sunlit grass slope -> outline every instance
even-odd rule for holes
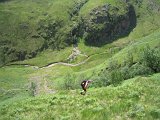
[[[16,65],[20,64],[18,65],[22,64],[26,64],[35,66],[42,67],[52,63],[59,62],[61,62],[66,61],[69,56],[72,52],[72,47],[69,47],[60,51],[56,50],[54,51],[50,49],[46,50],[42,52],[38,55],[37,56],[37,57],[30,59],[22,61],[19,61],[11,63],[9,64],[18,64]]]
[[[9,84],[1,84],[1,88],[5,89],[4,87],[7,85],[11,85],[13,80],[18,85],[15,87],[10,87],[5,90],[19,88],[18,84],[20,84],[22,79],[22,81],[24,81],[28,80],[28,86],[29,85],[31,81],[29,81],[31,78],[35,77],[39,77],[39,76],[46,80],[50,83],[49,86],[51,88],[57,90],[63,89],[63,85],[65,80],[68,79],[67,76],[69,74],[74,78],[76,85],[77,83],[76,88],[78,87],[80,81],[84,79],[95,78],[102,69],[106,68],[110,60],[114,60],[119,61],[120,65],[126,59],[128,54],[133,54],[134,60],[134,62],[136,62],[141,54],[144,47],[149,46],[152,48],[159,47],[160,45],[160,33],[158,29],[157,31],[139,40],[136,40],[135,44],[134,42],[129,44],[123,49],[123,48],[119,50],[116,46],[110,48],[110,49],[105,49],[110,47],[111,46],[109,46],[102,48],[94,48],[85,47],[82,43],[80,46],[80,50],[82,51],[86,51],[83,53],[88,53],[89,57],[90,56],[88,60],[84,64],[77,66],[74,67],[61,65],[56,65],[52,67],[40,69],[37,69],[33,67],[25,66],[20,67],[16,66],[10,66],[2,68],[0,68],[1,72],[1,76],[0,80],[8,83]],[[29,61],[24,61],[24,64],[27,64],[27,62],[32,65],[36,65],[40,63],[41,63],[43,67],[43,63],[50,59],[50,63],[57,59],[56,63],[58,59],[61,61],[65,60],[67,58],[66,54],[62,54],[66,52],[68,52],[67,51],[62,52],[54,52],[50,54],[43,54],[40,56]],[[69,54],[69,51],[72,49],[68,49],[68,51]],[[111,48],[114,50],[110,51]],[[42,57],[44,55],[47,57]],[[72,63],[70,64],[74,64],[76,63]],[[17,92],[18,94],[18,91],[14,91]],[[44,80],[41,81],[44,82]],[[25,86],[25,84],[22,85]],[[64,59],[61,58],[66,58]]]
[[[137,4],[136,5],[135,1],[131,1],[131,4],[133,4],[136,14],[137,18],[137,22],[136,26],[131,32],[129,35],[122,38],[120,38],[108,44],[101,47],[90,46],[86,46],[83,42],[85,41],[82,38],[79,40],[78,47],[82,53],[84,53],[89,56],[95,54],[103,53],[104,52],[109,50],[110,49],[117,52],[119,50],[124,48],[128,45],[135,43],[135,42],[143,40],[142,38],[149,35],[158,29],[159,29],[160,23],[159,19],[160,14],[157,10],[159,5],[159,3],[157,0],[153,2],[154,4],[155,5],[150,5],[152,2],[149,2],[149,0],[143,0],[139,7],[137,2]],[[69,55],[72,51],[72,47],[62,50],[53,52],[51,51],[53,50],[48,50],[44,52],[41,52],[41,54],[37,56],[38,57],[33,59],[22,61],[23,62],[18,62],[18,64],[27,64],[39,66],[44,66],[53,62],[64,61],[62,60],[67,59],[67,55]],[[80,10],[80,16],[89,16],[89,12],[94,8],[99,7],[97,6],[103,5],[109,3],[113,5],[118,5],[114,2],[116,1],[108,0],[100,0],[95,2],[94,0],[89,0]],[[49,58],[46,56],[50,56]],[[78,62],[80,62],[79,60],[78,58]],[[103,58],[106,59],[106,57]],[[112,49],[117,49],[115,50]],[[83,58],[82,61],[84,60]]]
[[[29,98],[25,100],[18,101],[6,104],[7,105],[1,105],[0,110],[0,118],[3,119],[12,119],[12,120],[16,119],[31,120],[38,119],[45,120],[56,119],[56,120],[60,119],[75,120],[75,119],[82,120],[82,119],[86,120],[90,119],[97,120],[97,119],[101,120],[130,119],[147,119],[154,120],[160,118],[160,113],[159,109],[160,101],[159,95],[160,97],[160,74],[154,74],[153,76],[147,77],[138,77],[123,82],[120,86],[116,87],[111,86],[102,88],[90,88],[86,96],[80,95],[80,90],[75,90],[63,92],[58,92],[57,94],[48,96],[41,96],[33,98]]]
[[[86,0],[77,0],[79,1],[71,0],[64,0],[59,1],[51,0],[47,1],[41,0],[7,0],[3,0],[5,1],[0,1],[0,57],[1,55],[0,64],[2,65],[11,61],[20,60],[22,60],[35,57],[38,52],[40,52],[44,50],[49,41],[45,40],[47,39],[42,36],[44,35],[45,36],[47,32],[46,28],[48,28],[50,24],[51,25],[52,33],[52,41],[54,36],[58,33],[59,34],[57,38],[54,38],[54,44],[56,44],[56,48],[53,44],[49,46],[55,50],[59,45],[64,47],[66,46],[64,38],[66,32],[63,31],[67,30],[66,31],[70,29],[69,25],[71,21],[71,16],[70,14],[74,11],[74,7],[78,7],[75,5],[83,3]],[[43,30],[43,35],[40,35],[40,34]],[[67,24],[68,28],[65,28]]]
[[[101,53],[94,54],[90,56],[88,60],[84,64],[77,66],[74,67],[61,65],[57,65],[49,68],[41,69],[31,75],[35,76],[44,75],[48,75],[48,77],[46,77],[47,80],[52,81],[54,87],[52,88],[60,89],[62,88],[61,84],[64,84],[67,74],[71,74],[76,82],[77,83],[79,83],[82,79],[86,79],[93,78],[99,74],[101,70],[107,67],[110,60],[114,60],[119,62],[119,64],[122,64],[125,59],[127,59],[128,54],[133,54],[134,63],[135,62],[137,62],[142,53],[142,49],[148,46],[149,46],[152,48],[159,47],[160,45],[160,35],[158,30],[150,35],[145,37],[140,40],[136,40],[138,41],[134,43],[131,43],[123,49],[119,51],[115,49],[115,53],[113,48],[113,53],[109,50],[106,49],[106,52],[105,50]],[[89,49],[93,49],[94,51],[94,47]],[[83,50],[86,48],[82,49]],[[98,48],[97,50],[99,51]]]
[[[101,5],[107,4],[116,5],[117,1],[118,0],[97,0],[99,1],[95,0],[89,0],[83,7],[80,11],[80,15],[85,15],[89,14],[90,11],[94,8],[98,7],[99,6],[103,6]]]
[[[127,80],[117,87],[111,87],[113,86],[98,88],[93,88],[92,84],[86,96],[80,95],[80,82],[85,79],[91,79],[96,77],[102,70],[106,68],[110,60],[116,60],[121,64],[128,54],[133,54],[134,62],[137,62],[138,58],[141,54],[143,47],[150,46],[151,48],[160,47],[160,32],[159,28],[160,24],[160,14],[155,5],[159,6],[160,0],[155,0],[156,4],[152,5],[150,7],[150,0],[142,0],[142,4],[140,7],[135,1],[129,0],[134,6],[137,18],[137,25],[128,36],[123,37],[101,47],[90,46],[86,46],[83,38],[79,38],[78,49],[84,54],[88,55],[86,63],[74,67],[61,65],[57,65],[48,68],[38,69],[40,67],[56,62],[65,62],[68,57],[72,52],[73,47],[68,47],[62,50],[58,50],[54,51],[49,49],[39,53],[35,58],[13,63],[19,65],[0,67],[0,119],[4,120],[7,119],[22,119],[26,120],[33,119],[45,119],[66,119],[70,120],[79,119],[108,120],[123,119],[147,119],[152,120],[160,118],[160,100],[159,95],[160,88],[160,74],[154,74],[153,76],[143,77],[137,77],[133,79]],[[4,46],[9,43],[9,45],[18,50],[26,50],[29,52],[38,49],[42,46],[44,39],[40,38],[33,38],[38,34],[34,29],[39,21],[40,20],[56,19],[61,20],[67,25],[70,23],[70,17],[67,11],[74,7],[75,3],[73,0],[51,0],[47,1],[31,0],[26,1],[22,0],[11,0],[9,1],[0,3],[0,38],[1,42]],[[84,15],[87,17],[92,9],[93,8],[109,3],[116,6],[116,2],[113,0],[89,0],[81,9],[79,13],[80,17]],[[75,83],[74,90],[67,91],[65,87],[64,89],[65,80],[70,80],[75,80],[70,82]],[[33,97],[31,83],[38,84],[39,86],[39,97]],[[57,93],[50,95],[44,95],[44,83],[47,82],[48,87]],[[79,57],[70,64],[75,64],[84,61],[86,57]],[[20,30],[26,27],[26,23],[29,24],[29,29]],[[66,29],[65,24],[62,31]],[[28,66],[25,64],[32,65],[34,66]],[[24,64],[25,66],[21,65],[19,64]]]
[[[14,66],[10,67],[0,68],[0,102],[10,99],[11,99],[15,98],[14,99],[18,98],[17,99],[22,97],[26,97],[30,96],[30,92],[28,91],[30,86],[29,85],[30,83],[29,78],[29,74],[33,73],[35,70],[32,68],[27,68],[16,66],[17,67]]]

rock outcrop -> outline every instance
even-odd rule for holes
[[[117,38],[117,37],[121,37],[124,35],[128,34],[136,25],[136,17],[135,12],[133,6],[129,5],[128,5],[122,9],[126,9],[125,10],[123,13],[118,7],[112,6],[109,4],[105,4],[107,5],[100,6],[96,8],[95,8],[89,13],[89,17],[83,19],[84,32],[83,36],[87,45],[101,46]]]

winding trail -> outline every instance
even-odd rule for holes
[[[29,81],[30,81],[29,89],[33,91],[34,96],[37,96],[41,94],[42,93],[49,94],[53,94],[57,92],[55,90],[50,88],[50,86],[49,82],[46,77],[47,77],[47,74],[42,74],[41,76],[37,75],[35,75],[31,77],[30,77]],[[39,69],[38,70],[50,68],[57,65],[71,66],[72,67],[78,66],[84,64],[92,57],[95,57],[93,56],[104,54],[109,52],[107,51],[105,51],[101,53],[92,54],[89,56],[85,54],[83,54],[79,51],[76,52],[79,53],[75,55],[78,56],[85,56],[86,58],[86,59],[80,62],[75,64],[63,62],[58,62],[50,63],[47,65],[42,67],[26,64],[11,64],[14,65],[22,65],[26,67],[31,67],[35,69]],[[33,88],[31,87],[34,87],[30,85],[34,84],[35,87]],[[72,52],[71,56],[73,54]]]
[[[78,54],[82,56],[86,56],[86,59],[83,61],[76,64],[69,63],[63,62],[58,62],[50,63],[42,67],[37,66],[33,65],[25,64],[13,64],[7,66],[16,65],[21,65],[27,67],[31,67],[35,69],[43,69],[52,67],[57,65],[61,65],[75,67],[83,64],[87,62],[90,58],[94,56],[103,54],[108,53],[106,50],[105,52],[93,54],[89,56],[82,54]]]
[[[85,63],[89,60],[90,57],[86,57],[88,58],[86,59],[85,60],[81,62],[76,64],[72,64],[63,62],[59,62],[48,65],[49,66],[40,67],[40,69],[43,69],[52,67],[56,65],[60,65],[69,66],[73,67],[78,66]],[[34,66],[34,67],[38,67],[39,68],[38,66]]]
[[[35,76],[30,79],[31,81],[29,82],[33,82],[37,85],[36,86],[34,93],[35,96],[40,95],[42,93],[48,94],[52,94],[56,93],[56,91],[50,88],[49,85],[49,84],[46,78],[47,75],[43,75],[41,76]],[[72,64],[63,62],[50,63],[50,64],[43,67],[33,66],[29,65],[25,65],[25,66],[32,67],[36,69],[44,69],[52,67],[58,65],[70,66],[73,67],[78,66],[84,64],[92,57],[97,55],[101,55],[109,52],[105,51],[105,52],[94,54],[93,54],[89,56],[85,55],[86,57],[87,58],[83,61],[76,64]],[[82,55],[84,55],[83,53]]]

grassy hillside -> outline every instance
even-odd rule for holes
[[[122,1],[114,0],[101,0],[97,1],[93,0],[78,0],[80,1],[71,0],[67,2],[65,1],[30,1],[19,1],[13,0],[7,1],[3,0],[5,1],[0,2],[0,14],[1,12],[0,21],[0,44],[1,42],[0,51],[0,64],[3,65],[9,62],[14,61],[19,61],[32,58],[41,52],[48,48],[53,50],[57,49],[60,50],[65,47],[83,40],[86,45],[102,46],[109,42],[117,39],[129,35],[125,42],[130,41],[145,36],[156,29],[160,27],[159,18],[159,4],[158,0],[154,1],[147,0],[143,0],[138,2],[135,0],[126,2]]]
[[[111,119],[147,119],[152,120],[160,118],[159,104],[160,68],[160,4],[160,0],[69,0],[62,0],[58,1],[54,0],[45,1],[41,0],[2,0],[0,3],[0,67],[0,95],[0,119],[32,119],[66,119],[70,120],[75,119],[98,119],[102,120]],[[91,79],[94,81],[90,86],[87,95],[84,96],[80,95],[81,90],[80,82],[85,79]]]
[[[59,49],[64,47],[68,44],[70,44],[69,39],[68,37],[68,42],[66,36],[70,30],[70,29],[69,25],[71,21],[71,15],[74,10],[74,8],[82,6],[85,2],[85,0],[81,0],[77,1],[71,0],[66,2],[66,0],[62,1],[52,1],[54,0],[46,1],[42,1],[44,0],[39,1],[35,1],[29,0],[30,1],[20,0],[11,0],[9,1],[4,1],[0,2],[0,15],[1,13],[0,20],[0,41],[1,45],[0,49],[1,57],[1,64],[16,60],[22,60],[30,58],[35,57],[37,53],[49,47],[55,49]],[[68,27],[66,30],[66,25],[68,25]]]
[[[117,87],[113,87],[111,86],[103,88],[90,88],[86,96],[80,95],[80,90],[66,91],[65,93],[64,91],[60,92],[55,95],[47,96],[41,96],[34,98],[30,98],[12,103],[7,104],[5,105],[1,105],[0,113],[1,119],[31,119],[29,120],[39,119],[43,120],[48,119],[48,120],[53,119],[67,119],[71,120],[76,118],[80,120],[82,119],[86,120],[91,119],[97,120],[96,119],[104,120],[109,119],[109,120],[120,119],[148,119],[152,120],[160,118],[159,104],[160,104],[159,92],[160,80],[160,74],[156,74],[149,77],[138,77],[126,81],[121,85]]]
[[[56,65],[52,67],[44,68],[38,68],[35,66],[26,66],[22,65],[20,68],[18,65],[0,68],[0,76],[1,74],[0,80],[1,84],[0,86],[2,90],[1,91],[1,97],[3,102],[3,100],[7,100],[10,98],[14,98],[18,95],[23,96],[23,91],[30,96],[32,96],[33,89],[31,86],[32,82],[37,88],[38,94],[41,94],[48,93],[48,90],[44,89],[45,88],[44,84],[46,80],[48,88],[53,90],[54,91],[58,91],[64,89],[75,89],[80,88],[80,82],[84,79],[94,79],[96,84],[91,85],[94,86],[98,86],[99,82],[103,82],[103,80],[108,81],[108,78],[103,79],[105,78],[102,76],[98,76],[101,71],[105,69],[106,69],[112,60],[119,61],[119,64],[123,64],[124,61],[128,59],[128,53],[132,53],[133,57],[133,63],[135,63],[139,61],[138,56],[141,56],[142,52],[142,48],[146,46],[150,46],[152,48],[159,47],[160,45],[159,41],[160,35],[158,30],[150,35],[143,38],[142,38],[135,43],[130,44],[123,49],[119,51],[119,49],[117,48],[113,49],[114,47],[110,50],[103,48],[98,48],[92,47],[94,48],[86,47],[81,44],[80,46],[80,50],[85,51],[86,54],[90,56],[87,61],[83,64],[73,67],[72,66]],[[43,60],[40,58],[44,56],[40,56],[27,62],[31,62],[31,65],[39,65],[39,61],[43,63]],[[69,83],[73,84],[69,87],[67,87],[66,84],[70,81]],[[51,58],[51,54],[50,56],[46,57],[44,61]],[[63,51],[60,55],[59,52],[56,54],[59,56],[63,55]],[[109,49],[110,46],[105,47]],[[56,58],[61,58],[63,61],[62,57],[58,57]],[[136,70],[138,71],[139,69],[138,67]],[[131,72],[135,69],[129,71]],[[43,55],[47,55],[49,54],[45,54]],[[24,64],[28,64],[26,63],[24,62]],[[70,64],[74,64],[76,63],[72,63]],[[108,74],[104,75],[107,76]],[[54,54],[53,57],[55,56]],[[34,62],[35,64],[32,63]],[[129,73],[128,71],[127,74]],[[17,89],[19,90],[14,90]]]
[[[2,68],[0,70],[0,84],[1,82],[0,89],[0,100],[1,102],[7,99],[14,98],[23,97],[21,98],[26,97],[27,97],[31,95],[31,92],[27,90],[29,89],[27,88],[31,87],[29,86],[29,82],[30,82],[28,78],[28,75],[34,72],[33,68],[26,68],[15,66],[17,67],[12,66],[14,67],[10,67]]]
[[[130,33],[130,34],[121,38],[117,39],[113,42],[109,44],[105,45],[101,47],[91,46],[93,47],[87,46],[85,45],[87,44],[82,44],[86,41],[85,36],[80,36],[80,38],[73,38],[80,42],[78,46],[82,52],[83,53],[87,54],[88,56],[92,54],[99,53],[106,51],[111,48],[120,49],[124,48],[127,44],[133,43],[137,41],[137,40],[141,40],[140,38],[144,37],[155,31],[160,26],[159,17],[160,16],[158,11],[159,9],[159,3],[160,2],[156,1],[142,0],[144,1],[138,2],[132,1],[127,4],[132,4],[134,7],[135,12],[136,16],[136,26]],[[90,15],[92,12],[92,8],[96,10],[98,6],[102,6],[106,4],[110,4],[113,6],[119,6],[121,10],[126,9],[122,7],[120,3],[110,0],[111,1],[106,0],[94,1],[90,0],[82,6],[80,10],[78,15],[76,15],[75,19],[71,20],[69,19],[66,23],[68,17],[64,18],[63,19],[63,20],[68,26],[65,27],[66,30],[73,29],[73,33],[77,36],[79,36],[77,32],[77,28],[78,24],[82,25],[81,24],[79,17],[83,17],[82,18],[87,20],[96,17],[92,15]],[[19,63],[20,64],[27,64],[36,65],[41,67],[54,62],[63,61],[70,55],[72,51],[70,47],[68,50],[68,48],[61,51],[53,51],[52,49],[44,51],[45,52],[40,52],[40,54],[38,54],[35,59],[26,60]],[[37,39],[35,44],[32,43],[26,46],[26,42],[20,42],[24,44],[22,46],[21,44],[17,47],[15,46],[14,49],[16,49],[23,48],[18,53],[14,50],[10,50],[12,47],[7,44],[5,39],[0,39],[0,40],[5,41],[3,45],[0,47],[4,50],[1,51],[1,59],[2,63],[7,61],[11,59],[7,57],[12,57],[17,59],[16,55],[17,56],[19,56],[18,58],[22,59],[35,57],[36,53],[37,54],[38,50],[36,50],[35,52],[33,45],[38,45],[40,44],[37,44],[38,40]],[[44,28],[44,24],[45,26],[53,20],[49,21],[52,17],[56,17],[57,15],[61,15],[61,17],[68,16],[63,14],[57,13],[52,16],[48,17],[47,16],[43,19],[46,19],[46,22],[48,21],[48,23],[43,22],[42,23],[42,29],[45,29],[51,31],[55,31],[50,28]],[[62,6],[58,4],[63,4],[63,2],[57,2],[57,7],[61,7]],[[93,24],[93,28],[95,25],[95,27],[102,26],[102,24]],[[47,44],[49,44],[49,40],[53,36],[48,34],[50,38],[45,38],[48,39]],[[30,47],[32,51],[32,53],[26,51],[31,51],[27,48],[25,47]],[[74,23],[75,28],[71,25],[68,22]],[[46,33],[44,32],[46,31],[42,30],[39,34]],[[60,39],[56,37],[56,41],[60,41]],[[4,7],[5,5],[4,3],[0,3],[3,4],[0,6]],[[70,37],[67,37],[67,39],[74,40]],[[40,5],[43,3],[39,2],[36,4]],[[93,32],[93,36],[98,33]],[[6,4],[11,4],[12,7],[12,2],[10,2]],[[104,36],[102,34],[100,31],[100,36]],[[51,48],[54,47],[51,42]],[[53,11],[56,6],[51,9]],[[103,40],[109,40],[105,38],[104,38]],[[61,34],[65,35],[62,31]],[[19,45],[18,44],[18,41],[15,45]],[[4,25],[3,24],[6,30],[5,23]],[[33,42],[33,40],[29,38],[32,42]],[[90,37],[89,40],[93,40]],[[24,57],[24,54],[26,54],[26,57]],[[54,42],[52,43],[59,44],[55,42]],[[36,25],[39,23],[34,23]],[[41,47],[39,45],[38,49]],[[26,48],[24,52],[23,49]],[[63,56],[64,52],[66,54]],[[51,57],[46,57],[48,55]],[[38,21],[38,19],[33,19],[36,20]],[[15,43],[18,40],[16,39]],[[21,3],[17,3],[15,4],[19,4]],[[59,54],[58,56],[55,54]],[[101,43],[100,41],[97,42]],[[63,9],[59,9],[62,10],[61,13]],[[36,12],[35,15],[37,15]],[[31,19],[30,22],[32,22]],[[36,34],[35,37],[37,36],[38,37]],[[90,24],[89,22],[88,25]],[[94,27],[93,30],[94,32]],[[42,36],[44,35],[39,35]],[[40,51],[42,50],[41,48]]]
[[[67,79],[74,79],[72,83],[76,82],[73,88],[77,88],[79,81],[86,78],[95,78],[101,70],[107,67],[109,63],[112,59],[118,60],[121,65],[126,57],[127,58],[128,53],[132,53],[134,58],[134,62],[138,61],[137,57],[141,54],[141,49],[148,45],[152,48],[159,47],[159,30],[155,31],[159,25],[158,14],[157,8],[158,4],[156,5],[157,0],[153,2],[152,9],[149,9],[147,13],[143,14],[148,7],[149,2],[142,1],[144,2],[140,3],[131,2],[134,6],[137,17],[137,25],[129,35],[112,42],[101,47],[91,46],[86,46],[82,37],[78,43],[78,47],[82,54],[86,54],[89,58],[79,56],[70,64],[74,64],[88,60],[84,64],[77,66],[73,67],[61,65],[54,66],[49,68],[41,69],[36,69],[36,66],[41,67],[54,63],[59,62],[67,62],[67,57],[72,53],[72,49],[73,48],[69,47],[63,50],[57,51],[53,51],[49,49],[42,52],[36,57],[32,59],[26,60],[19,62],[15,62],[14,64],[32,65],[34,67],[23,67],[22,65],[22,70],[17,66],[15,66],[15,72],[19,77],[24,77],[18,73],[29,68],[29,74],[25,74],[27,79],[31,80],[30,79],[35,77],[42,76],[43,79],[40,78],[40,83],[44,83],[45,78],[48,82],[50,88],[57,89],[61,89],[68,74],[72,75]],[[90,14],[86,12],[86,10],[90,11],[91,6],[99,6],[106,3],[109,3],[116,6],[116,3],[112,1],[97,1],[96,5],[94,1],[88,1],[81,9],[79,14],[82,15],[87,16]],[[14,1],[8,2],[3,2],[0,4],[4,7],[8,4],[14,5],[13,4],[19,5],[22,4]],[[12,76],[13,72],[12,71],[5,74],[1,77],[1,82],[10,75]],[[37,3],[36,4],[40,5],[43,3],[39,2],[33,1]],[[16,79],[20,79],[15,76],[10,78]],[[58,2],[56,4],[62,4],[64,3]],[[1,69],[11,69],[9,67]],[[66,16],[63,13],[62,17]],[[30,82],[27,84],[29,85],[32,83]],[[32,72],[32,68],[34,71],[36,72]],[[56,15],[61,15],[60,13]],[[147,35],[150,33],[152,35]],[[5,86],[0,86],[3,88]],[[71,3],[66,3],[69,4]],[[56,5],[59,6],[61,5]]]

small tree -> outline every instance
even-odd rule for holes
[[[97,87],[107,86],[111,84],[110,83],[109,78],[110,80],[109,75],[109,71],[105,70],[106,71],[101,72],[99,75],[92,79],[95,81],[92,83],[92,86]]]
[[[115,87],[116,86],[121,83],[121,81],[125,80],[123,78],[123,76],[120,70],[113,70],[110,74],[110,79],[111,85],[112,83]]]
[[[117,69],[118,69],[119,65],[118,66],[118,61],[111,59],[110,59],[108,67],[108,70],[111,71]]]
[[[141,56],[141,60],[142,64],[143,64],[148,67],[152,69],[155,73],[160,72],[160,48],[152,49],[148,46],[145,48],[144,48]]]

